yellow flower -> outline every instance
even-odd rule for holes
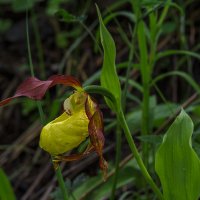
[[[100,167],[104,173],[104,178],[106,177],[107,163],[103,157],[103,147],[104,143],[103,128],[103,123],[101,111],[100,111],[96,102],[92,100],[90,96],[81,89],[79,89],[73,94],[65,100],[64,104],[64,108],[65,112],[60,115],[60,116],[43,127],[40,137],[40,147],[49,153],[54,157],[54,166],[57,167],[57,164],[61,161],[71,161],[80,159],[92,151],[96,151],[99,156],[100,160]],[[89,145],[83,153],[64,156],[63,154],[79,146],[88,136],[90,140]]]
[[[82,92],[76,91],[75,93],[65,100],[64,105],[65,112],[57,118],[49,123],[45,126],[43,128],[40,137],[40,147],[51,154],[52,155],[56,155],[64,153],[76,147],[81,143],[89,136],[88,129],[89,120],[86,114],[85,109],[85,103],[87,96],[84,92]]]

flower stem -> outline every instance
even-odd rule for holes
[[[68,200],[68,192],[66,188],[64,180],[62,174],[60,167],[59,165],[58,168],[56,170],[56,174],[60,189],[61,189],[63,200]]]
[[[130,148],[137,162],[138,166],[139,166],[142,173],[146,180],[149,184],[154,192],[156,193],[160,200],[163,200],[163,198],[162,194],[155,183],[154,182],[147,170],[143,162],[137,149],[134,141],[131,134],[126,121],[124,115],[124,114],[121,109],[117,114],[119,119],[120,125],[121,125],[123,129],[127,140]]]

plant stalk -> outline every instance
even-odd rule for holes
[[[68,200],[68,196],[69,196],[66,188],[64,180],[62,174],[60,166],[58,166],[58,168],[56,170],[56,174],[60,189],[61,189],[63,200]]]
[[[149,127],[150,129],[149,122],[149,97],[150,93],[149,86],[148,84],[143,84],[143,93],[142,110],[142,120],[141,127],[142,135],[146,136],[147,135],[149,134]],[[142,155],[146,168],[148,165],[148,159],[149,155],[148,150],[148,144],[146,143],[144,143],[142,147]]]
[[[122,127],[124,131],[127,141],[132,152],[134,156],[141,171],[141,172],[146,180],[149,184],[154,192],[156,193],[160,200],[163,200],[163,196],[156,184],[154,182],[147,170],[143,162],[137,149],[134,141],[131,134],[126,121],[124,115],[124,114],[121,109],[118,113],[117,113],[120,124]]]
[[[143,19],[142,21],[141,2],[138,0],[133,0],[131,1],[133,10],[136,16],[137,22],[137,31],[136,29],[139,48],[140,58],[140,69],[142,77],[143,90],[142,109],[141,134],[143,135],[147,135],[148,134],[149,126],[149,86],[148,86],[150,79],[150,67],[148,61],[148,53],[146,37],[145,32],[145,25]],[[147,167],[148,164],[148,147],[147,143],[143,143],[142,146],[142,155],[144,162]]]

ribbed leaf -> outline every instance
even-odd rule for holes
[[[104,54],[103,65],[101,73],[101,85],[109,90],[115,97],[117,99],[117,103],[120,104],[121,100],[121,90],[119,81],[118,76],[116,70],[115,62],[116,54],[116,49],[114,41],[111,35],[106,28],[103,22],[100,11],[99,10],[97,6],[97,10],[100,24],[100,32],[101,42],[104,50]],[[112,103],[112,102],[107,99],[106,100],[106,101],[109,107],[114,110],[115,109]]]
[[[160,147],[157,152],[156,155],[155,165],[156,171],[159,176],[162,186],[165,200],[197,200],[200,194],[200,161],[196,154],[192,148],[191,142],[191,138],[193,130],[193,123],[190,117],[182,110],[178,117],[175,120],[167,132]]]
[[[6,175],[2,169],[0,167],[0,199],[3,200],[16,200],[15,196],[9,181]]]

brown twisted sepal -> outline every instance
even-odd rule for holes
[[[103,173],[104,180],[108,179],[107,178],[107,173],[108,165],[106,161],[103,156],[103,149],[105,141],[104,134],[103,117],[102,113],[99,108],[98,104],[88,96],[87,100],[86,101],[86,113],[89,119],[88,130],[91,143],[99,157],[99,165]],[[91,103],[92,102],[94,103]]]

